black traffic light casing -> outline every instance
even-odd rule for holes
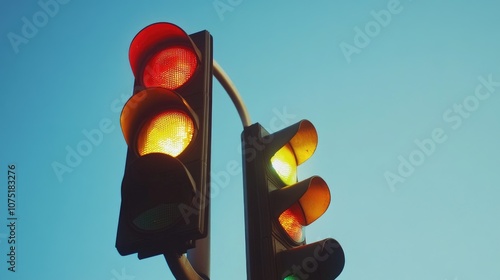
[[[121,125],[128,147],[124,174],[121,191],[122,199],[117,234],[116,247],[121,255],[137,253],[140,259],[168,252],[184,253],[188,249],[194,248],[196,240],[206,237],[209,220],[209,198],[212,91],[212,37],[206,30],[188,36],[178,27],[169,23],[156,23],[145,28],[137,34],[132,42],[130,50],[130,61],[135,78],[133,95],[126,104],[121,115]],[[180,120],[190,124],[190,137],[187,146],[178,154],[167,154],[157,151],[141,154],[137,151],[144,129],[150,120],[164,112],[181,112],[182,117],[176,116],[167,118],[168,124],[165,129],[172,127],[171,123]],[[181,80],[175,88],[167,88],[162,85],[149,86],[144,82],[150,70],[154,74],[156,65],[146,65],[159,51],[178,45],[192,51],[197,59],[197,67],[187,79],[182,72],[170,80]],[[166,55],[165,61],[174,61]],[[182,71],[183,66],[179,64],[178,72]],[[170,145],[162,142],[160,146]]]
[[[272,134],[268,133],[261,125],[257,123],[245,128],[242,134],[244,190],[246,234],[247,266],[248,279],[309,279],[313,280],[334,279],[340,274],[344,266],[344,253],[339,243],[330,238],[307,245],[303,231],[288,233],[282,225],[287,223],[285,213],[298,213],[296,220],[303,226],[309,225],[322,215],[328,207],[330,200],[330,193],[327,185],[321,178],[317,176],[298,182],[293,172],[290,178],[284,180],[278,172],[279,162],[274,166],[274,156],[278,154],[287,154],[296,167],[306,160],[314,153],[317,143],[317,135],[314,126],[308,120],[303,120],[295,124]],[[284,153],[281,149],[285,149],[289,152]]]

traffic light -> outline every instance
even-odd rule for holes
[[[268,133],[259,123],[244,128],[242,135],[246,236],[247,264],[248,279],[291,280],[303,279],[318,280],[335,279],[343,269],[345,260],[343,250],[338,242],[331,238],[306,245],[304,228],[320,217],[328,208],[330,201],[330,191],[325,181],[317,176],[298,182],[297,177],[297,167],[312,156],[316,148],[318,139],[316,131],[311,122],[304,120],[272,134]]]
[[[120,117],[121,128],[128,147],[124,174],[121,190],[122,197],[116,241],[116,247],[121,255],[137,253],[140,259],[164,253],[183,253],[195,246],[195,241],[207,236],[209,209],[208,199],[210,166],[212,81],[212,36],[206,31],[188,35],[176,25],[162,22],[147,26],[136,35],[131,43],[129,51],[129,61],[135,78],[133,95],[125,104]]]

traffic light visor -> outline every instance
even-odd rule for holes
[[[195,194],[195,184],[189,172],[183,164],[177,159],[168,155],[159,153],[152,153],[141,157],[134,161],[125,174],[123,181],[122,198],[127,206],[127,215],[130,223],[140,230],[149,231],[154,231],[164,229],[182,221],[182,212],[180,206],[190,204]]]
[[[267,146],[268,150],[271,154],[271,157],[283,147],[288,144],[295,156],[296,161],[296,165],[300,165],[312,156],[317,146],[318,138],[316,130],[312,123],[307,120],[303,120],[291,126],[264,137],[269,139],[262,142],[270,142]]]
[[[200,56],[199,51],[194,46],[191,40],[186,32],[176,25],[164,22],[158,22],[150,25],[141,30],[134,38],[131,43],[129,50],[129,60],[133,74],[137,78],[144,69],[146,60],[153,54],[158,55],[162,52],[161,49],[170,49],[166,46],[183,46],[195,55],[197,60]],[[164,54],[159,55],[164,57]]]
[[[335,240],[331,238],[328,238],[323,240],[309,244],[282,251],[277,254],[278,274],[282,275],[280,279],[289,280],[307,279],[321,279],[336,279],[341,273],[344,267],[345,261],[345,257],[344,252],[340,244]],[[301,271],[294,269],[297,265],[302,263],[304,269]],[[311,264],[311,262],[305,262],[309,259],[314,260],[314,266],[304,264],[308,263]],[[304,274],[304,270],[308,274]]]
[[[294,210],[295,213],[301,213],[297,210],[302,210],[303,220],[303,226],[307,226],[319,218],[328,208],[331,198],[328,186],[322,178],[318,176],[313,176],[313,177],[297,183],[271,192],[271,202],[273,206],[274,214],[277,218],[284,212],[292,207],[296,202],[300,208]]]
[[[175,93],[166,89],[160,88],[149,88],[135,94],[128,100],[123,109],[120,119],[122,131],[127,144],[140,156],[151,153],[163,153],[175,157],[182,153],[189,145],[196,136],[198,128],[198,118],[194,112],[181,96]]]

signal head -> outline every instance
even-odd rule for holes
[[[198,128],[198,119],[196,115],[189,105],[176,93],[163,88],[149,88],[139,92],[131,97],[124,106],[120,119],[122,129],[124,137],[128,145],[140,156],[151,153],[157,152],[167,154],[176,157],[189,147],[189,145],[196,136]]]

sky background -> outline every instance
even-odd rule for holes
[[[318,174],[329,184],[333,199],[326,213],[305,230],[308,243],[330,237],[340,241],[346,255],[346,266],[338,279],[431,280],[496,280],[500,279],[500,72],[500,2],[492,0],[467,1],[391,0],[361,1],[245,1],[241,0],[145,1],[26,1],[0,0],[0,77],[2,88],[0,107],[0,279],[90,279],[119,280],[174,279],[161,256],[140,260],[134,255],[123,257],[114,249],[126,148],[119,124],[120,109],[132,92],[133,78],[128,59],[129,44],[136,33],[149,24],[160,21],[173,22],[190,33],[208,29],[214,39],[214,57],[230,76],[240,91],[252,118],[272,132],[304,119],[310,120],[318,130],[319,142],[315,155],[298,169],[299,180]],[[242,175],[240,168],[212,198],[212,232],[211,279],[246,279]],[[241,163],[240,143],[241,121],[228,96],[214,78],[213,98],[212,174],[223,174],[234,161]],[[16,167],[16,273],[8,271],[7,171],[13,163]],[[77,162],[67,163],[67,155],[87,139],[84,133],[99,129],[104,136]],[[67,165],[69,171],[57,177],[53,164]]]

